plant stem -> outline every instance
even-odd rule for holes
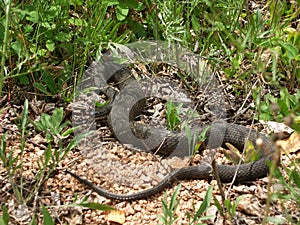
[[[10,13],[11,5],[11,0],[4,0],[5,6],[5,16],[6,14],[5,21],[5,27],[3,44],[2,49],[1,69],[0,76],[0,98],[2,95],[2,91],[4,78],[5,72],[5,63],[6,57],[7,51],[6,53],[8,42],[9,24]]]
[[[263,217],[262,225],[263,225],[267,224],[268,220],[268,216],[270,211],[271,201],[271,199],[272,193],[271,193],[272,179],[274,175],[276,167],[279,165],[280,157],[281,152],[279,147],[277,145],[275,151],[274,156],[274,160],[272,164],[271,164],[269,176],[269,181],[267,187],[267,196],[265,210],[264,219]]]

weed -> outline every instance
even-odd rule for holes
[[[292,224],[299,224],[299,217],[293,213],[289,207],[289,204],[294,204],[294,207],[299,207],[300,203],[300,177],[299,175],[300,171],[299,164],[297,160],[290,163],[289,167],[282,167],[286,173],[288,175],[284,177],[283,174],[277,166],[275,170],[274,176],[278,181],[281,186],[280,190],[275,190],[271,195],[271,201],[278,201],[285,213],[285,220]],[[278,223],[283,221],[278,221],[278,219],[270,217],[266,217],[266,221]]]
[[[300,90],[293,94],[290,94],[286,88],[281,88],[280,92],[280,96],[276,98],[270,94],[264,95],[264,101],[260,101],[260,95],[255,92],[253,94],[254,99],[257,103],[259,114],[259,118],[265,121],[271,120],[275,120],[279,122],[286,122],[292,114],[292,121],[286,124],[290,126],[295,130],[300,131],[300,104],[299,106],[300,98]]]
[[[172,101],[168,101],[166,104],[166,114],[167,128],[172,131],[173,131],[179,128],[181,120],[180,117],[180,110],[183,104],[181,103],[180,103],[177,105],[175,105]]]
[[[163,222],[163,224],[167,225],[171,225],[175,223],[175,222],[178,218],[177,214],[176,216],[176,211],[179,204],[179,202],[177,199],[177,197],[181,187],[181,185],[178,185],[172,195],[170,203],[168,205],[167,197],[167,193],[165,193],[164,198],[162,201],[162,205],[163,215],[158,215],[159,220]]]
[[[172,195],[171,199],[169,203],[167,201],[167,196],[166,192],[164,198],[162,202],[163,215],[158,215],[159,220],[162,222],[166,225],[170,225],[175,223],[178,218],[177,214],[176,216],[176,211],[179,204],[179,200],[177,200],[177,197],[181,187],[181,185],[178,185],[175,190],[175,191]],[[202,216],[203,213],[207,211],[210,206],[210,205],[212,198],[212,186],[210,186],[206,193],[205,197],[204,197],[203,201],[197,210],[195,208],[192,214],[190,212],[186,212],[186,215],[189,222],[188,224],[191,225],[195,224],[199,225],[205,223],[199,223],[199,221],[206,220],[211,218],[211,216]]]
[[[7,208],[5,205],[2,210],[2,216],[0,218],[0,225],[7,225],[9,224],[9,220],[10,218],[8,213]]]
[[[53,225],[55,224],[50,214],[46,208],[44,208],[46,207],[42,205],[43,222],[44,225]]]
[[[76,136],[68,143],[66,147],[63,147],[63,139],[67,138],[74,130],[75,128],[66,129],[68,122],[62,123],[63,119],[63,109],[55,109],[52,116],[46,114],[42,114],[41,121],[37,121],[35,125],[37,128],[46,133],[48,144],[43,156],[41,156],[38,162],[39,169],[35,175],[35,180],[31,188],[28,193],[24,193],[25,188],[24,185],[23,171],[24,155],[28,121],[28,100],[25,100],[24,106],[19,126],[20,133],[21,151],[18,155],[14,154],[14,150],[7,151],[6,146],[7,132],[1,137],[0,154],[0,158],[8,175],[8,179],[12,186],[14,194],[19,205],[26,205],[34,199],[36,200],[36,196],[43,184],[57,168],[62,159],[63,160],[67,153],[73,149],[84,136],[88,135],[88,133]],[[15,183],[16,174],[20,174],[20,178],[19,185]],[[56,149],[52,147],[53,141],[57,145]],[[48,218],[45,211],[43,211],[45,218]],[[33,204],[36,206],[36,202]]]
[[[188,211],[186,214],[190,225],[194,224],[197,225],[203,224],[204,223],[199,223],[199,221],[206,220],[207,220],[213,217],[209,215],[207,216],[202,216],[202,214],[208,210],[210,206],[212,198],[212,192],[213,188],[211,185],[207,191],[202,203],[201,204],[198,210],[195,209],[194,212],[195,212],[192,216]]]
[[[242,198],[240,195],[236,200],[236,201],[232,203],[231,200],[232,199],[225,199],[223,205],[224,203],[224,209],[222,206],[220,202],[214,196],[214,202],[219,211],[223,217],[229,219],[229,220],[233,220],[236,210],[237,207],[239,203],[242,199]]]

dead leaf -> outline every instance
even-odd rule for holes
[[[223,149],[225,150],[222,150],[223,153],[228,160],[236,164],[238,164],[241,159],[243,162],[242,157],[239,151],[236,147],[229,143],[225,143],[225,144],[228,148],[230,150]]]
[[[293,129],[292,129],[284,124],[285,123],[281,123],[273,121],[266,121],[260,120],[259,122],[264,126],[264,130],[267,134],[276,133],[284,133],[291,134],[293,131]]]
[[[187,166],[189,162],[189,159],[187,158],[182,159],[177,157],[174,157],[172,158],[168,161],[171,167],[175,169],[181,168]]]
[[[260,205],[258,200],[251,194],[244,194],[242,198],[237,207],[237,210],[244,213],[248,215],[260,217],[262,213]]]
[[[283,152],[286,153],[294,153],[300,150],[300,134],[296,132],[294,132],[288,139],[284,140],[280,140],[276,141],[277,146],[278,146],[283,149]]]
[[[120,224],[124,224],[125,220],[125,212],[120,210],[112,210],[111,212],[110,210],[106,217],[107,221],[111,222],[115,222]]]

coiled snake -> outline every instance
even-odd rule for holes
[[[135,116],[138,115],[144,106],[144,98],[138,96],[136,89],[130,86],[132,83],[136,85],[127,69],[119,72],[115,79],[120,83],[124,83],[118,88],[122,89],[127,88],[125,92],[116,96],[113,101],[116,107],[109,107],[110,111],[111,109],[109,123],[110,127],[121,142],[131,140],[133,136],[138,136],[142,140],[152,136],[151,144],[153,140],[163,140],[163,144],[159,145],[159,153],[163,155],[171,155],[175,151],[177,155],[189,155],[189,151],[190,147],[185,133],[173,132],[152,127],[145,127],[132,122]],[[216,171],[222,182],[230,182],[235,178],[236,182],[250,181],[260,178],[265,177],[269,171],[268,161],[273,161],[274,146],[272,142],[264,135],[256,131],[240,125],[220,122],[217,122],[210,125],[205,135],[206,139],[205,146],[209,148],[214,148],[224,146],[226,142],[234,145],[239,151],[243,151],[246,139],[251,142],[260,155],[259,160],[239,165],[216,165]],[[212,165],[204,164],[197,166],[192,166],[175,169],[153,188],[131,194],[115,194],[96,186],[91,182],[79,176],[68,170],[65,171],[86,185],[98,194],[107,198],[121,200],[121,201],[142,199],[153,195],[163,190],[169,184],[180,179],[212,179]],[[147,146],[144,141],[134,143],[138,147],[147,151],[157,150],[158,146]],[[199,133],[205,129],[200,128],[194,131]],[[256,145],[259,138],[260,144]],[[123,81],[126,77],[126,82]],[[142,147],[140,143],[144,144]]]

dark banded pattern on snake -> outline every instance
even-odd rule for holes
[[[230,182],[235,178],[236,182],[250,181],[260,178],[265,177],[269,171],[268,162],[273,160],[274,146],[272,142],[264,135],[256,131],[243,126],[220,122],[211,124],[206,135],[206,140],[205,144],[207,148],[225,147],[225,143],[229,143],[235,146],[239,151],[243,151],[246,140],[249,140],[260,154],[260,158],[256,161],[238,165],[217,165],[216,170],[222,182]],[[136,90],[129,86],[133,81],[128,72],[124,69],[124,74],[117,77],[116,81],[124,84],[119,88],[129,87],[130,92],[126,92],[127,96],[116,97],[113,102],[118,106],[116,111],[110,113],[110,125],[111,129],[115,129],[115,125],[119,129],[125,128],[124,132],[121,132],[124,140],[128,139],[128,135],[126,132],[130,126],[130,129],[135,129],[134,133],[141,137],[147,136],[153,136],[162,140],[166,137],[164,145],[160,146],[159,154],[166,155],[170,155],[174,151],[174,147],[178,144],[179,139],[184,139],[188,138],[184,134],[180,133],[163,130],[152,127],[146,127],[132,126],[134,117],[142,110],[144,103],[144,99],[136,96]],[[126,195],[120,194],[115,194],[96,186],[91,182],[78,176],[70,171],[66,170],[66,172],[85,184],[100,195],[105,197],[124,201],[129,200],[135,200],[145,198],[153,195],[163,190],[169,184],[177,180],[184,179],[213,179],[211,165],[205,164],[203,165],[186,167],[174,170],[168,175],[156,186],[150,189],[135,193]],[[128,105],[122,104],[123,100],[129,98],[132,100],[126,102],[135,102]],[[122,81],[126,74],[126,86]],[[260,144],[257,146],[257,139],[260,139]],[[188,155],[183,150],[183,155]],[[196,131],[201,132],[204,128]],[[156,150],[151,148],[145,150],[149,150]],[[128,124],[123,124],[127,121]]]

